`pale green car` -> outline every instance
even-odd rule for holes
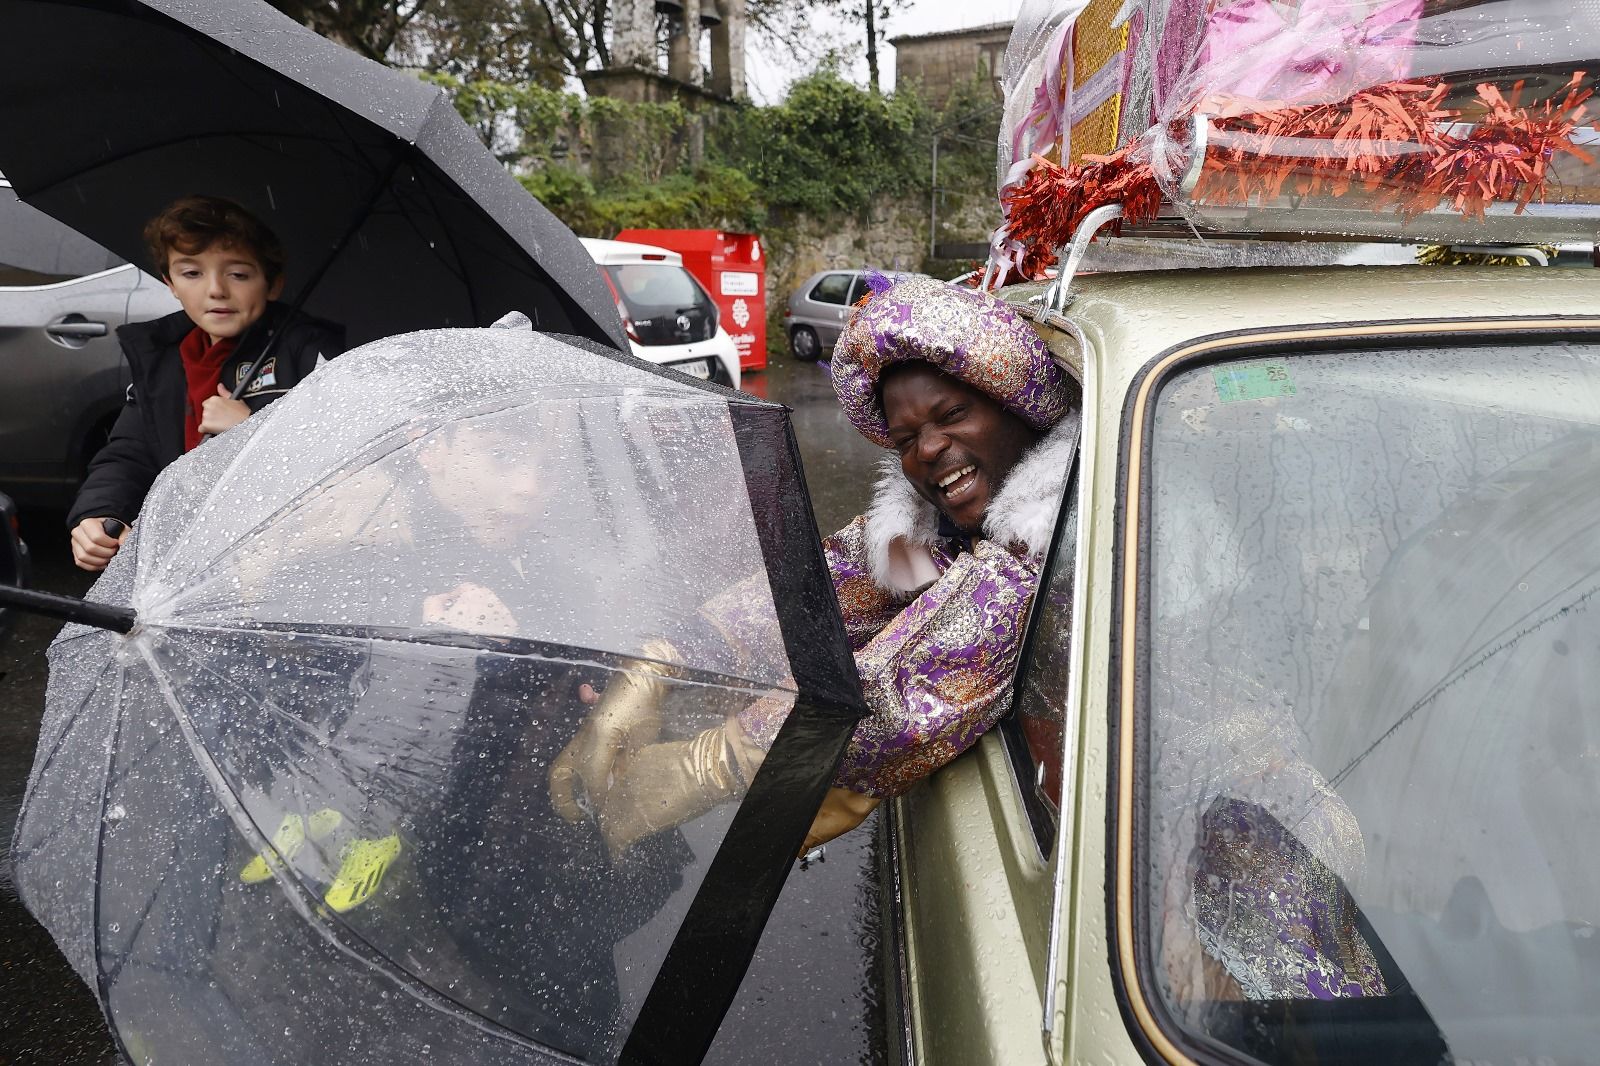
[[[892,1030],[901,1061],[936,1064],[1216,1062],[1565,1064],[1596,1061],[1600,1022],[1600,628],[1600,273],[1548,269],[1392,267],[1289,270],[1192,270],[1080,276],[1064,313],[1040,311],[1040,285],[1005,290],[1083,380],[1084,440],[1022,657],[1016,712],[969,753],[891,805]]]

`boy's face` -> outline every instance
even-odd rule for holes
[[[284,279],[280,277],[270,283],[255,253],[246,248],[215,244],[195,253],[169,251],[167,284],[192,322],[207,334],[213,344],[225,338],[238,338],[263,315],[269,302],[281,294]]]
[[[509,427],[487,428],[458,424],[423,439],[417,453],[432,495],[443,509],[469,521],[473,535],[482,540],[515,542],[525,535],[551,493],[535,462],[528,454],[530,438],[513,433]]]

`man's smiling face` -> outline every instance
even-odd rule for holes
[[[891,441],[900,458],[903,473],[917,491],[969,535],[979,534],[990,502],[1018,461],[1039,438],[1038,433],[984,392],[971,387],[925,362],[911,361],[887,369],[881,380],[882,404]]]

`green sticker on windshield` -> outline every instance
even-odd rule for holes
[[[1213,375],[1220,401],[1224,403],[1296,395],[1296,390],[1285,363],[1276,361],[1213,367]]]

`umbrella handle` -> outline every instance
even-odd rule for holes
[[[0,605],[9,605],[31,613],[58,618],[71,622],[126,634],[132,630],[137,620],[136,614],[132,609],[31,590],[0,585]]]

